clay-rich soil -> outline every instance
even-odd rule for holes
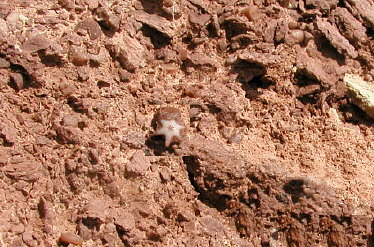
[[[369,83],[374,82],[374,0],[250,0],[246,1],[172,0],[155,1],[151,0],[108,1],[102,0],[2,0],[0,7],[0,246],[243,246],[299,247],[320,246],[373,246],[374,156],[374,121],[347,96],[343,78],[346,73],[359,75]],[[181,141],[164,148],[163,136],[154,136],[158,110],[165,106],[179,109],[181,116],[178,121],[185,126]]]

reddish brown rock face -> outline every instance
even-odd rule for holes
[[[354,247],[373,246],[374,158],[374,126],[372,115],[358,104],[343,79],[350,75],[370,85],[374,80],[374,0],[253,0],[249,1],[205,0],[118,1],[114,0],[0,0],[0,246],[46,247],[59,245],[104,246],[211,246]]]

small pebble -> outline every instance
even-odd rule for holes
[[[19,73],[13,73],[10,75],[11,83],[10,85],[16,90],[21,90],[24,86],[24,81],[23,76]]]
[[[258,7],[254,5],[251,6],[246,8],[245,8],[240,12],[245,15],[248,19],[250,21],[255,21],[261,18],[261,13]]]
[[[239,133],[236,133],[234,134],[228,139],[228,143],[238,143],[242,141],[243,137],[243,135]]]
[[[61,235],[59,241],[63,243],[78,245],[82,245],[83,243],[83,239],[79,236],[75,234],[71,233],[64,233],[62,234]]]
[[[299,43],[303,42],[304,38],[304,32],[301,30],[292,30],[291,33],[290,33],[293,38]]]

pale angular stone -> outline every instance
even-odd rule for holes
[[[347,95],[352,99],[352,103],[353,103],[358,106],[364,111],[366,112],[369,117],[374,118],[374,83],[367,82],[363,80],[360,76],[353,74],[346,74],[343,79],[345,83],[347,86],[347,91],[348,89]]]

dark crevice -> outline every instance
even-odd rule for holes
[[[301,197],[305,196],[303,189],[303,187],[305,184],[305,180],[301,179],[293,179],[285,184],[283,188],[285,192],[291,195],[291,200],[292,198],[293,203],[295,203],[299,202]]]
[[[308,94],[306,95],[305,95],[298,97],[299,101],[305,105],[307,104],[314,105],[318,103],[319,99],[319,95],[317,94]]]
[[[219,190],[223,188],[223,181],[216,180],[213,178],[209,178],[209,175],[203,177],[204,182],[205,180],[204,184],[208,184],[214,182],[213,188],[201,188],[197,181],[198,176],[201,176],[198,171],[199,169],[199,164],[197,158],[192,156],[183,156],[182,159],[187,168],[188,176],[191,184],[194,188],[199,194],[198,199],[203,203],[210,207],[213,207],[220,211],[227,209],[227,203],[231,198],[227,195],[219,194]]]
[[[195,175],[193,174],[192,170],[198,166],[196,158],[192,156],[183,156],[182,159],[184,163],[187,167],[188,177],[191,184],[197,192],[201,193],[200,189],[196,183],[195,179]]]
[[[367,29],[366,33],[368,37],[370,37],[374,38],[374,29],[373,28],[369,26],[370,27],[366,27],[366,31]]]
[[[211,23],[209,23],[206,28],[208,32],[209,37],[212,38],[217,37],[217,33],[213,24]]]
[[[242,84],[242,88],[246,93],[246,98],[254,100],[258,98],[261,94],[260,89],[267,89],[275,83],[271,81],[265,77],[266,73],[266,68],[254,63],[250,63],[243,60],[239,60],[233,64],[230,72],[237,75],[236,81]]]
[[[341,8],[347,7],[345,5],[345,1],[343,0],[339,0],[338,5],[337,3],[337,7],[343,7]]]
[[[342,104],[339,106],[339,110],[342,114],[346,122],[357,125],[365,125],[369,127],[374,127],[374,120],[369,117],[362,109],[355,105],[350,103],[345,103],[347,104]]]
[[[87,217],[82,219],[82,224],[86,226],[87,228],[92,230],[99,231],[100,229],[100,225],[102,224],[98,218]]]
[[[32,77],[22,65],[15,64],[11,64],[10,67],[13,72],[21,74],[23,79],[23,88],[28,88],[33,86],[32,83]],[[9,85],[11,87],[16,90],[19,90],[18,85],[17,86],[13,80],[10,80]]]
[[[152,28],[147,25],[145,23],[141,29],[141,30],[143,33],[143,35],[150,38],[152,43],[156,49],[159,49],[164,47],[170,44],[171,40],[171,39],[162,33],[153,28]]]
[[[48,55],[45,50],[40,50],[42,51],[38,51],[38,53],[37,53],[40,59],[43,64],[49,67],[62,67],[63,65],[63,58],[57,55]]]
[[[298,100],[304,104],[309,104],[314,105],[318,103],[321,98],[321,93],[322,87],[319,81],[318,81],[310,75],[308,75],[306,71],[300,70],[295,74],[294,79],[297,86],[297,94],[296,96]]]
[[[227,39],[230,39],[238,35],[247,33],[248,29],[248,28],[245,23],[241,23],[232,21],[225,21],[222,25],[223,29],[225,29]]]
[[[173,146],[165,147],[165,140],[164,136],[160,135],[152,135],[146,140],[145,144],[149,149],[153,151],[153,155],[157,156],[161,156],[165,155],[165,152],[173,153],[174,151]]]
[[[317,48],[321,53],[324,57],[329,58],[334,60],[341,66],[345,65],[345,56],[339,53],[336,49],[336,48],[331,45],[329,40],[326,38],[322,36],[316,36],[314,40]]]
[[[100,89],[104,88],[105,87],[110,87],[111,84],[105,81],[101,80],[100,79],[97,83],[97,85],[99,88]]]
[[[126,232],[123,228],[118,225],[115,225],[117,233],[121,240],[124,245],[124,246],[129,247],[127,246],[131,246],[128,242],[124,237],[124,236],[126,233]]]

